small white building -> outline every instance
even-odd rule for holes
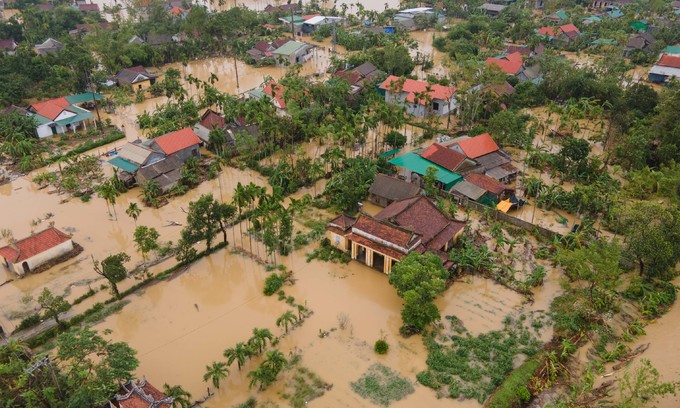
[[[430,115],[439,116],[443,116],[456,111],[458,106],[456,96],[455,98],[456,88],[444,86],[437,84],[431,84],[425,81],[390,76],[380,85],[380,89],[385,92],[385,101],[391,104],[405,106],[408,113],[414,116],[422,118]]]
[[[52,227],[1,248],[0,249],[0,255],[4,260],[4,264],[9,270],[18,275],[22,276],[34,270],[35,268],[70,252],[75,248],[71,237],[58,229]]]

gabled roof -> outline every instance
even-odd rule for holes
[[[674,56],[666,54],[663,54],[659,60],[656,65],[661,66],[675,68],[680,68],[680,56]]]
[[[412,197],[419,194],[420,188],[418,185],[411,183],[392,177],[382,174],[377,174],[375,180],[369,189],[369,194],[374,194],[381,197],[384,197],[390,200],[400,200]]]
[[[580,33],[580,31],[574,24],[570,23],[568,24],[563,25],[559,27],[558,28],[558,33],[561,32],[566,33],[573,32]]]
[[[13,39],[2,39],[4,40],[0,40],[0,51],[12,51],[16,50],[17,46]]]
[[[487,66],[494,65],[498,66],[504,73],[511,75],[516,75],[520,72],[523,63],[522,56],[519,52],[516,52],[499,57],[491,57],[486,59],[485,63]]]
[[[13,243],[4,247],[0,248],[0,256],[13,263],[21,262],[34,256],[50,249],[67,241],[72,240],[70,236],[55,228],[51,227],[21,240]]]
[[[60,49],[64,47],[64,44],[52,38],[48,38],[48,39],[43,42],[44,43],[38,44],[34,48],[41,49]]]
[[[456,93],[456,88],[444,86],[437,84],[430,84],[426,81],[422,81],[405,78],[401,78],[391,75],[380,85],[380,89],[391,91],[392,87],[396,86],[395,90],[398,92],[403,92],[407,93],[406,100],[411,103],[414,103],[417,98],[419,104],[424,105],[427,101],[423,98],[418,98],[418,94],[428,93],[432,99],[448,100]],[[403,84],[399,85],[403,80]]]
[[[451,171],[455,172],[458,166],[465,161],[466,157],[462,154],[437,143],[436,142],[420,153],[421,157],[422,157]]]
[[[387,222],[383,222],[363,214],[360,214],[356,221],[352,226],[352,233],[358,233],[362,232],[392,244],[401,248],[408,249],[418,242],[419,237],[417,233],[398,227]]]
[[[132,163],[139,166],[145,165],[150,156],[156,152],[148,147],[140,143],[126,143],[119,152],[118,157],[119,157]]]
[[[286,88],[282,85],[273,80],[268,83],[262,91],[267,95],[276,100],[278,104],[281,109],[286,109],[286,104],[284,98],[284,93]]]
[[[174,399],[173,397],[168,397],[145,380],[135,382],[131,380],[121,385],[119,392],[114,397],[116,404],[119,408],[172,408]]]
[[[451,191],[455,191],[475,201],[476,201],[480,198],[486,193],[485,189],[478,186],[465,180],[463,180],[452,187]]]
[[[208,129],[216,129],[214,128],[220,129],[224,127],[226,123],[224,117],[223,117],[210,109],[208,109],[202,116],[199,123],[204,127]]]
[[[426,197],[422,196],[416,197],[394,202],[380,212],[375,217],[375,219],[388,221],[399,226],[413,231],[422,237],[423,244],[429,248],[430,242],[447,228],[452,221],[446,216]],[[444,238],[441,246],[453,238],[458,231],[465,225],[463,224],[459,228],[449,229],[450,236],[440,237],[438,238]],[[440,249],[440,247],[432,247],[435,249]]]
[[[470,173],[465,176],[465,180],[495,195],[500,195],[503,191],[512,189],[511,187],[500,182],[486,175],[474,173]]]
[[[298,41],[289,41],[274,50],[273,53],[278,55],[289,56],[295,53],[304,48],[313,47],[306,43]]]
[[[183,129],[163,135],[154,139],[153,138],[153,143],[157,145],[167,156],[189,147],[200,144],[201,141],[192,128],[188,127]]]
[[[116,76],[116,78],[119,82],[130,85],[147,80],[157,78],[150,73],[142,66],[136,66],[134,67],[126,68],[120,71]]]
[[[473,159],[499,150],[498,146],[488,133],[485,133],[480,135],[460,141],[458,145],[465,154],[468,157]]]
[[[555,28],[553,27],[545,27],[545,26],[538,29],[537,34],[542,35],[548,36],[552,37],[555,36]]]
[[[395,157],[388,162],[396,166],[405,168],[424,176],[427,172],[428,167],[433,167],[437,169],[436,178],[437,180],[446,186],[452,185],[461,180],[462,176],[426,159],[413,152],[409,152],[403,155]]]

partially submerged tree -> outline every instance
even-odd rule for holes
[[[145,268],[146,268],[147,257],[148,253],[159,248],[158,238],[161,237],[156,229],[152,227],[142,226],[137,226],[134,232],[134,241],[138,251],[142,254]]]
[[[59,328],[61,326],[61,322],[59,319],[59,315],[69,310],[71,306],[62,296],[55,296],[48,288],[44,288],[37,300],[42,310],[45,310],[45,317],[50,318],[54,318],[57,325]]]
[[[95,272],[108,280],[111,286],[111,290],[114,296],[118,299],[120,299],[120,294],[116,285],[127,277],[127,270],[123,264],[130,261],[130,256],[123,252],[117,254],[108,256],[103,260],[101,262],[97,261],[92,257]]]

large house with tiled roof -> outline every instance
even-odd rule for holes
[[[447,253],[456,239],[462,234],[465,223],[453,220],[444,215],[427,197],[417,196],[403,200],[395,201],[373,217],[360,213],[355,219],[344,214],[332,220],[326,227],[332,245],[351,254],[351,258],[381,271],[386,274],[390,274],[394,264],[414,250],[420,253],[429,252],[437,254],[446,265],[450,266]]]
[[[144,379],[136,381],[130,380],[120,385],[120,390],[108,404],[106,408],[173,408],[174,397],[168,397]]]
[[[481,171],[474,171],[476,172],[483,173],[501,182],[506,183],[512,180],[518,174],[518,169],[512,165],[510,156],[499,147],[488,133],[484,133],[473,137],[464,136],[447,142],[449,148],[463,154],[468,158],[473,160],[481,167]]]
[[[519,52],[514,52],[509,54],[497,57],[490,57],[485,60],[485,65],[489,67],[496,67],[501,70],[505,74],[514,76],[519,74],[523,67],[523,63],[522,54]]]
[[[431,115],[438,116],[442,116],[446,115],[450,112],[455,112],[458,106],[455,88],[406,78],[401,78],[391,75],[378,87],[384,92],[385,98],[385,102],[396,105],[405,106],[408,113],[414,116],[422,118]]]
[[[27,110],[28,115],[33,117],[36,123],[36,132],[39,138],[43,138],[78,130],[87,130],[87,125],[92,121],[94,117],[91,112],[76,105],[103,99],[105,96],[94,93],[84,93],[80,94],[57,98],[32,104]]]
[[[0,248],[0,255],[4,260],[4,266],[14,273],[21,276],[48,262],[60,257],[74,250],[74,245],[71,236],[53,227],[49,228],[18,241],[12,243],[4,247]]]

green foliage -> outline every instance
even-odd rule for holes
[[[331,205],[344,211],[356,210],[357,206],[365,197],[375,178],[376,170],[376,163],[368,158],[358,157],[345,160],[346,167],[337,172],[335,172],[325,187],[324,194]]]
[[[624,408],[634,408],[648,406],[657,401],[660,397],[670,394],[674,395],[680,386],[680,382],[676,381],[670,382],[662,382],[660,375],[656,369],[652,366],[649,360],[643,359],[641,365],[635,369],[627,370],[619,381],[619,407]]]
[[[384,339],[380,339],[375,342],[374,347],[374,351],[378,354],[383,355],[387,353],[389,349],[389,345]]]
[[[384,138],[384,142],[388,145],[395,149],[401,149],[406,143],[407,137],[399,132],[393,130],[388,133]]]
[[[158,239],[160,236],[158,232],[155,228],[151,227],[143,226],[137,226],[134,231],[133,240],[138,250],[142,255],[146,263],[147,254],[152,251],[157,250],[159,247]]]
[[[404,307],[401,314],[405,332],[416,333],[422,331],[426,326],[439,318],[439,312],[433,301],[439,294],[445,290],[448,273],[443,267],[441,259],[437,255],[427,252],[423,254],[412,252],[394,266],[388,282],[397,289],[397,294],[404,299]]]
[[[213,239],[217,233],[221,231],[223,236],[223,242],[227,243],[227,235],[226,231],[228,223],[235,214],[236,208],[229,204],[221,203],[210,194],[204,194],[197,200],[189,203],[189,210],[187,216],[187,225],[182,229],[181,233],[182,241],[187,244],[194,244],[205,239],[207,251],[211,249]]]
[[[364,375],[355,382],[351,382],[352,389],[359,395],[380,406],[387,407],[393,402],[401,400],[415,391],[413,385],[406,379],[401,377],[393,370],[385,366],[378,364],[373,364]]]
[[[533,338],[528,330],[524,328],[520,321],[513,323],[511,319],[507,319],[505,329],[473,336],[462,327],[455,318],[451,318],[452,322],[451,328],[454,333],[442,334],[441,342],[432,337],[425,337],[424,341],[428,350],[427,370],[418,374],[418,380],[428,387],[438,390],[448,386],[451,398],[465,397],[475,399],[482,404],[506,378],[507,374],[513,370],[513,363],[517,355],[522,354],[531,357],[539,351],[540,342]],[[517,375],[517,382],[531,374],[521,370]],[[523,370],[529,371],[529,367]]]
[[[265,389],[275,381],[278,375],[286,366],[288,362],[284,355],[278,350],[273,350],[266,353],[265,358],[261,363],[256,370],[251,371],[247,374],[250,379],[250,386],[252,387],[259,384],[260,390]]]
[[[345,252],[332,246],[330,240],[327,238],[323,238],[320,243],[319,247],[314,249],[311,253],[308,253],[306,259],[308,263],[315,259],[319,259],[323,261],[337,263],[335,262],[344,263],[348,263],[350,260],[350,256]]]
[[[123,252],[109,256],[100,262],[93,260],[95,272],[109,281],[113,294],[116,298],[120,299],[120,295],[116,284],[127,278],[127,270],[124,265],[125,262],[129,262],[131,260],[130,256]]]
[[[34,313],[25,318],[21,320],[20,324],[18,325],[17,326],[13,333],[14,333],[36,326],[42,322],[42,320],[40,314],[36,313]]]
[[[308,402],[323,395],[326,389],[329,389],[330,385],[326,383],[315,373],[304,367],[296,367],[291,379],[286,385],[286,390],[284,394],[284,398],[288,397],[288,389],[293,388],[289,399],[290,405],[294,408],[303,408],[307,406]]]
[[[57,326],[61,326],[61,322],[59,319],[59,315],[69,310],[72,306],[61,296],[55,296],[48,288],[44,288],[37,300],[40,307],[44,312],[45,318],[54,318]]]
[[[534,357],[529,359],[516,369],[511,372],[501,385],[491,397],[485,405],[492,408],[520,407],[531,400],[531,395],[527,387],[534,373],[539,367],[540,363],[538,359]]]
[[[501,110],[493,115],[489,120],[487,127],[488,131],[501,146],[507,146],[524,147],[530,144],[533,139],[533,134],[527,131],[527,124],[529,117],[528,115],[523,115],[511,110]]]

